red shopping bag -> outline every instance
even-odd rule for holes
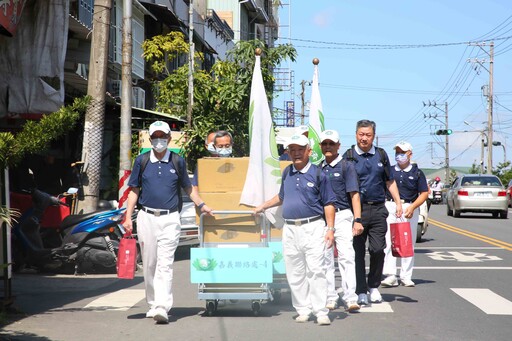
[[[119,246],[117,261],[117,277],[127,279],[133,279],[135,274],[137,254],[136,240],[132,236],[131,232],[127,232],[120,241]]]
[[[407,257],[411,257],[414,255],[413,246],[412,236],[410,224],[407,220],[407,222],[390,223],[391,247],[393,256],[402,258]]]

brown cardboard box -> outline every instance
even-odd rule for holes
[[[204,202],[211,208],[217,211],[221,210],[240,211],[251,211],[254,209],[249,206],[239,204],[241,195],[241,191],[236,192],[222,193],[212,192],[214,193],[206,193],[200,192],[200,195]],[[203,226],[212,225],[227,225],[231,226],[242,225],[256,225],[255,217],[249,214],[215,214],[214,218],[210,216],[205,216],[203,222]],[[196,222],[199,223],[199,217],[197,214],[196,218]]]
[[[203,231],[203,239],[205,243],[257,243],[261,242],[261,230],[259,226],[251,225],[253,226],[237,226],[212,225],[208,226],[204,226]]]
[[[282,229],[272,228],[270,230],[270,240],[278,240],[282,239]]]
[[[249,157],[243,157],[241,158],[203,158],[198,160],[198,184],[199,192],[203,193],[220,192],[241,192],[244,186],[249,163]]]
[[[292,161],[280,161],[280,166],[281,172],[282,174],[284,170],[288,165],[292,164]]]

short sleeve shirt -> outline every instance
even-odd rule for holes
[[[389,161],[388,155],[384,152],[386,160],[385,159],[386,165],[382,162],[380,154],[373,145],[368,152],[362,151],[357,145],[353,149],[354,165],[359,178],[359,190],[362,202],[384,202],[386,198],[386,181],[392,180],[393,178]],[[389,179],[386,174],[385,167],[388,168]],[[347,158],[347,151],[342,157]]]
[[[408,201],[415,201],[420,193],[424,192],[428,192],[428,188],[426,178],[423,172],[415,165],[411,164],[403,170],[396,164],[392,169],[393,176],[396,182],[401,199]]]
[[[336,197],[334,193],[330,182],[328,178],[322,171],[318,172],[318,166],[309,163],[302,170],[297,171],[293,165],[286,168],[283,177],[283,181],[280,188],[279,197],[283,204],[283,218],[288,219],[299,219],[317,216],[324,214],[324,206],[335,203]],[[317,180],[317,173],[319,176]]]
[[[187,174],[187,170],[185,160],[181,157],[178,158],[178,167],[180,167],[180,172],[183,176],[179,180],[177,172],[173,165],[170,152],[168,150],[162,160],[158,160],[154,155],[153,151],[150,151],[151,155],[141,178],[143,184],[139,184],[139,175],[141,168],[142,155],[139,155],[135,160],[131,175],[128,184],[131,187],[141,187],[142,190],[139,199],[139,203],[143,206],[158,209],[178,210],[178,186],[185,188],[191,187],[191,183]]]
[[[348,162],[342,159],[342,155],[339,155],[328,165],[324,159],[322,165],[323,171],[328,177],[331,183],[334,192],[336,196],[335,208],[340,209],[347,209],[351,208],[348,194],[351,192],[359,192],[358,177],[352,162]]]

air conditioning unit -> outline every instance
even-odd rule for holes
[[[145,109],[145,90],[139,87],[133,87],[132,90],[132,106],[143,109]]]
[[[121,97],[122,81],[120,80],[112,80],[110,83],[110,92],[113,97]]]

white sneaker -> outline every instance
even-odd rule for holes
[[[160,307],[155,309],[155,314],[153,318],[156,323],[159,324],[167,324],[168,322],[168,315],[164,308],[163,308]]]
[[[156,313],[156,308],[151,308],[146,314],[146,318],[154,318],[154,317]]]
[[[364,305],[368,305],[369,304],[368,299],[368,295],[364,293],[362,293],[358,295],[357,305],[358,303],[360,306]]]
[[[322,316],[317,317],[317,324],[320,325],[329,325],[332,323],[327,315],[324,315]]]
[[[360,309],[360,305],[355,301],[349,301],[347,304],[346,311],[351,312],[358,311]]]
[[[385,279],[381,281],[381,286],[384,287],[395,287],[399,285],[398,281],[395,275],[390,275],[385,278]]]
[[[415,285],[415,283],[410,279],[401,279],[401,285],[405,286],[406,287],[414,287]]]
[[[300,323],[304,323],[309,321],[309,315],[300,315],[295,318],[296,323],[297,322]]]
[[[381,303],[383,300],[381,295],[377,288],[371,288],[369,289],[370,295],[370,302],[375,303]]]
[[[327,302],[326,307],[327,309],[332,310],[336,309],[337,307],[337,302],[333,300],[331,300]]]

